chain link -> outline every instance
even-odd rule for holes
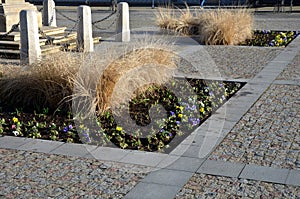
[[[92,22],[92,26],[93,25],[97,23],[99,23],[108,19],[115,14],[116,14],[116,11],[113,12],[107,16],[99,20]]]
[[[73,22],[77,22],[77,20],[75,20],[67,16],[61,12],[57,10],[56,11],[57,13],[67,19]]]
[[[111,17],[118,12],[115,11],[109,15],[108,16],[96,21],[92,22],[93,27],[97,28],[99,30],[107,30],[111,28],[116,22],[118,18],[119,14],[119,13],[117,14],[112,22],[104,28],[102,28],[95,24],[105,21],[104,20],[110,19],[109,18]]]
[[[9,34],[18,29],[18,28],[20,24],[20,22],[19,22],[16,24],[12,25],[11,29],[7,32],[4,34],[0,35],[0,39],[1,39],[8,36]]]

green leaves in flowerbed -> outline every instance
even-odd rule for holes
[[[156,151],[169,152],[173,149],[186,137],[201,124],[236,92],[244,85],[244,83],[212,80],[188,79],[178,79],[161,86],[153,84],[148,87],[145,91],[129,101],[128,106],[122,106],[117,114],[113,114],[113,110],[109,110],[102,114],[96,117],[96,121],[92,120],[75,125],[71,114],[50,114],[45,111],[42,113],[27,113],[18,111],[12,112],[4,112],[0,113],[0,134],[5,135],[19,136],[78,143],[85,143],[104,146],[116,146],[121,148],[148,151]],[[173,91],[178,91],[184,93],[192,93],[191,95],[182,97]],[[180,82],[188,82],[189,87],[182,88]],[[5,106],[2,110],[8,110]],[[62,113],[68,112],[64,110]]]
[[[249,39],[239,45],[249,46],[253,46],[272,47],[285,47],[294,39],[299,35],[299,33],[295,31],[279,31],[261,30],[255,30],[252,39]]]

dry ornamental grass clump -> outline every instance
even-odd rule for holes
[[[46,108],[54,111],[59,108],[67,108],[66,98],[72,94],[72,77],[78,70],[80,61],[79,57],[69,53],[58,53],[45,57],[42,61],[25,68],[18,66],[3,66],[4,70],[2,71],[3,75],[0,79],[0,98],[3,102],[8,103],[13,107],[17,107],[40,109]]]
[[[162,49],[150,48],[143,48],[141,49],[136,49],[130,52],[123,57],[112,62],[104,71],[98,83],[97,88],[97,108],[100,112],[104,111],[109,107],[113,108],[118,106],[119,104],[124,103],[131,98],[135,91],[139,90],[138,94],[142,92],[145,85],[153,83],[160,84],[165,83],[171,77],[172,73],[176,66],[173,58],[174,54],[168,51]],[[134,95],[138,95],[137,93]]]
[[[236,45],[241,43],[248,39],[252,38],[253,18],[252,14],[246,9],[228,10],[223,9],[211,10],[199,10],[192,13],[188,7],[185,11],[181,10],[179,16],[170,11],[170,9],[164,8],[160,8],[157,17],[157,23],[161,29],[165,29],[172,30],[176,32],[184,34],[184,35],[197,36],[199,40],[199,42],[208,45]]]

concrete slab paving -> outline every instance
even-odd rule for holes
[[[176,186],[166,185],[151,183],[140,182],[140,183],[131,190],[124,198],[125,199],[156,199],[154,198],[161,199],[173,199],[176,194],[180,189],[182,187]]]
[[[215,175],[221,176],[232,177],[234,178],[238,177],[244,168],[245,166],[245,164],[219,161],[210,160],[206,160],[197,171],[197,173],[201,173]]]
[[[120,162],[127,163],[142,165],[147,166],[153,167],[157,166],[160,162],[168,156],[167,154],[161,154],[153,152],[131,151],[133,152],[129,153],[120,160]]]
[[[130,151],[129,150],[125,150],[116,148],[104,147],[99,147],[89,153],[94,157],[94,158],[99,160],[114,161],[119,161],[124,157],[130,153]]]
[[[287,179],[285,183],[289,185],[291,185],[300,186],[300,170],[290,170],[289,174],[288,175]]]
[[[19,147],[23,145],[31,142],[33,140],[21,137],[5,136],[4,136],[0,138],[0,148],[14,149],[18,149]]]
[[[251,179],[256,180],[270,182],[279,183],[284,184],[288,176],[289,172],[289,170],[287,169],[282,169],[269,167],[265,167],[251,164],[247,165],[246,165],[243,170],[239,176],[239,178]]]
[[[80,157],[89,158],[93,158],[92,154],[91,156],[91,151],[92,151],[97,148],[97,146],[91,145],[87,145],[71,143],[63,143],[65,144],[61,145],[55,149],[49,152],[51,154],[56,154],[73,156]]]
[[[206,159],[193,158],[187,157],[169,156],[161,162],[159,164],[157,167],[162,168],[173,170],[178,170],[190,172],[196,172],[197,170],[205,160]]]
[[[176,186],[180,187],[184,185],[190,178],[193,174],[193,172],[191,172],[169,169],[158,169],[160,170],[156,170],[147,175],[142,181],[143,182],[148,183],[152,183],[165,185]]]
[[[64,144],[64,142],[57,142],[46,140],[31,139],[31,142],[29,142],[20,146],[18,149],[20,150],[31,151],[36,151],[44,153],[48,153],[53,150]]]
[[[88,157],[100,160],[105,160],[153,166],[157,165],[161,169],[152,172],[125,196],[125,198],[173,198],[178,191],[195,171],[202,172],[209,172],[214,175],[237,177],[247,179],[262,180],[262,181],[294,185],[299,186],[299,170],[278,169],[267,167],[262,167],[255,165],[248,165],[217,161],[199,159],[199,152],[205,153],[201,147],[208,145],[213,146],[219,143],[221,139],[215,139],[224,137],[236,123],[234,122],[240,119],[238,115],[243,115],[243,110],[247,111],[273,81],[290,60],[295,52],[299,50],[300,38],[298,37],[280,54],[266,66],[253,80],[247,79],[249,86],[240,92],[227,103],[236,107],[241,107],[235,109],[231,107],[228,112],[229,119],[213,116],[210,120],[211,127],[210,131],[204,130],[195,131],[194,143],[190,137],[191,144],[186,140],[168,155],[147,155],[143,152],[135,152],[112,148],[89,146],[80,147],[75,144],[66,144],[54,146],[56,142],[45,144],[38,142],[31,145],[31,140],[19,138],[22,141],[17,141],[13,139],[4,141],[4,137],[0,137],[0,148],[14,148],[26,150],[35,150],[41,152],[46,151],[53,146],[51,153],[69,155],[79,157]],[[223,128],[220,136],[209,136],[209,134],[219,134],[217,130]],[[212,75],[213,78],[221,78]],[[225,119],[225,125],[221,124]],[[193,48],[189,48],[186,50],[193,50]],[[234,115],[235,110],[238,114]],[[165,169],[164,165],[167,165]]]

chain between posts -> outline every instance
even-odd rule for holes
[[[100,30],[106,30],[112,27],[116,22],[118,18],[119,13],[112,22],[113,23],[111,23],[107,26],[105,28],[101,28],[95,24],[105,21],[104,20],[110,19],[108,18],[112,17],[115,13],[116,15],[116,11],[114,11],[114,12],[107,16],[99,20],[92,22],[92,25],[96,28]]]
[[[0,39],[1,39],[7,36],[14,31],[17,30],[20,24],[20,22],[19,22],[16,24],[12,25],[11,29],[7,32],[4,34],[0,35]]]
[[[57,10],[56,11],[57,13],[67,19],[73,22],[77,22],[77,20],[75,20],[67,16],[61,12]]]

